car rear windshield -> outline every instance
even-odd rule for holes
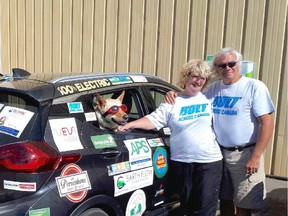
[[[29,135],[32,129],[35,119],[37,115],[38,107],[38,103],[34,100],[26,95],[7,92],[0,90],[0,145],[17,142],[29,139]]]

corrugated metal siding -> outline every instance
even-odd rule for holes
[[[274,136],[265,153],[267,174],[288,177],[287,162],[287,82],[287,54],[287,0],[260,0],[254,1],[242,0],[78,0],[0,0],[0,73],[10,73],[12,67],[20,67],[37,74],[41,77],[48,77],[55,73],[60,75],[64,75],[75,72],[94,72],[99,73],[115,71],[143,72],[156,75],[173,84],[177,83],[179,69],[188,59],[195,58],[205,59],[207,55],[212,55],[222,47],[231,46],[243,53],[244,59],[254,61],[256,66],[255,77],[260,79],[267,84],[276,107],[277,111],[274,115],[276,126]]]

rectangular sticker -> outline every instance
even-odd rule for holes
[[[117,147],[116,143],[113,137],[109,134],[105,134],[103,135],[91,136],[91,140],[95,148],[98,149],[108,148]]]
[[[83,107],[81,102],[74,102],[70,103],[67,103],[68,107],[69,113],[82,113],[84,112]]]
[[[60,197],[66,196],[67,195],[73,193],[79,192],[85,190],[90,190],[91,188],[91,186],[90,181],[88,176],[87,171],[82,171],[84,172],[68,175],[66,176],[56,177],[56,181],[58,188]]]
[[[149,143],[150,147],[153,147],[164,146],[164,144],[161,138],[155,138],[153,139],[148,139],[147,142]]]
[[[1,112],[0,115],[0,132],[6,134],[19,138],[28,123],[34,114],[33,112],[24,109],[7,106],[5,106]],[[21,121],[18,120],[21,119]]]
[[[152,166],[152,152],[150,147],[145,138],[138,138],[140,139],[126,140],[124,142],[125,144],[128,149],[129,153],[129,160],[131,164],[131,170],[134,170],[147,167],[150,166]]]
[[[107,166],[108,172],[108,176],[112,176],[118,174],[126,172],[131,171],[130,162],[128,161],[124,161],[126,162],[115,163],[117,164],[112,164]]]
[[[83,149],[83,147],[80,141],[76,123],[75,118],[67,118],[63,119],[53,119],[49,120],[50,125],[53,137],[56,144],[60,152]]]
[[[154,177],[153,167],[149,167],[147,168],[138,170],[126,173],[120,175],[114,176],[114,189],[115,187],[114,195],[115,197],[138,189],[143,188],[145,187],[153,184],[153,175]]]
[[[30,210],[29,212],[29,216],[50,216],[50,208],[40,208],[42,209],[38,209]]]
[[[3,184],[4,189],[14,190],[17,191],[22,191],[35,192],[36,190],[36,183],[34,182],[22,182],[12,181],[4,180]]]

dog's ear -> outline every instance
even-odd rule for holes
[[[125,91],[122,91],[121,95],[117,98],[117,100],[121,101],[121,104],[125,95]]]
[[[103,108],[106,104],[106,100],[100,95],[99,95],[97,92],[93,98],[93,105],[94,109],[98,106],[100,107],[98,108]]]

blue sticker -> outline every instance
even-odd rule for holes
[[[81,113],[85,112],[83,110],[82,103],[80,102],[73,102],[71,103],[67,103],[69,111],[69,113]]]
[[[158,178],[161,178],[165,176],[168,170],[168,168],[167,153],[165,149],[161,147],[157,147],[154,153],[153,158],[153,163],[155,174]]]

